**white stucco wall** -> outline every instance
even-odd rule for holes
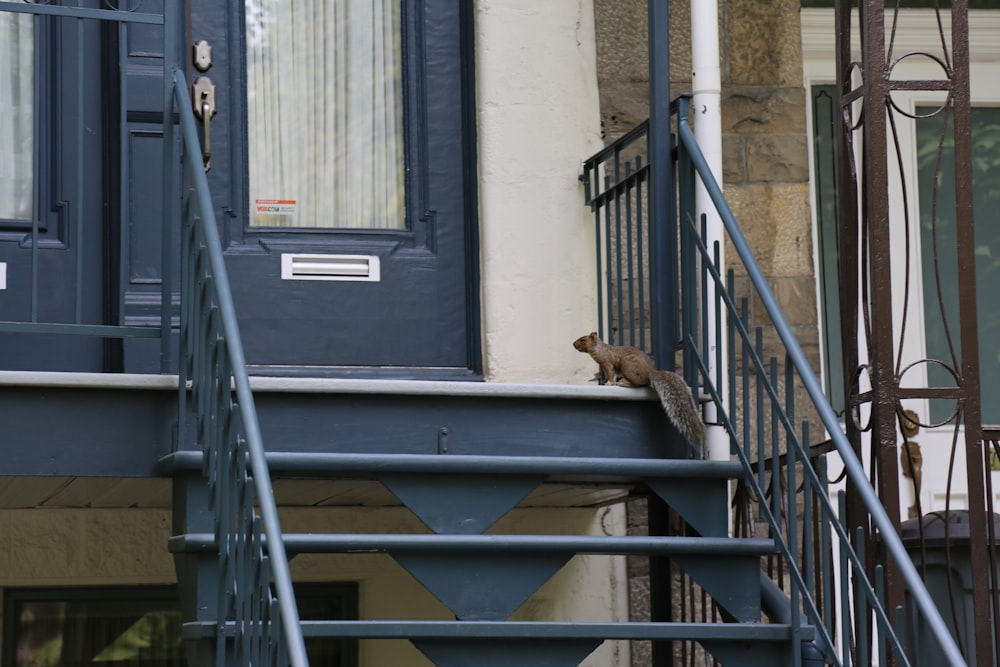
[[[571,347],[572,340],[596,328],[596,273],[592,224],[586,212],[578,176],[582,161],[601,148],[592,0],[476,0],[476,82],[478,101],[478,139],[484,368],[487,380],[539,383],[584,382],[595,373],[594,363]]]

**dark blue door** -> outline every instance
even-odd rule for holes
[[[211,181],[247,358],[257,372],[405,377],[474,377],[478,364],[474,177],[472,165],[471,93],[468,7],[457,0],[247,0],[243,3],[192,0],[191,42],[206,41],[213,51],[193,72],[193,78],[208,77],[215,87],[216,115],[211,118]]]
[[[0,97],[0,323],[33,324],[34,331],[11,333],[11,328],[0,329],[0,370],[112,371],[119,358],[116,349],[101,337],[47,334],[60,328],[102,326],[115,322],[115,304],[107,297],[116,278],[109,268],[110,249],[117,239],[109,224],[108,182],[104,158],[110,147],[106,139],[102,86],[102,33],[97,23],[82,23],[50,16],[0,12]]]

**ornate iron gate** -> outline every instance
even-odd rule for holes
[[[971,107],[967,0],[954,0],[947,9],[934,3],[940,40],[918,52],[901,52],[895,45],[903,3],[886,3],[882,0],[839,1],[835,3],[839,105],[840,272],[848,435],[859,457],[870,446],[871,474],[884,504],[899,530],[898,444],[917,418],[921,426],[953,429],[950,474],[968,478],[968,552],[976,583],[973,589],[974,640],[962,647],[966,656],[981,665],[992,664],[998,642],[989,619],[996,616],[995,561],[987,489],[989,475],[982,428],[975,271],[965,269],[975,265],[972,189]],[[919,282],[914,264],[894,265],[892,248],[919,242],[919,216],[905,206],[894,211],[890,196],[897,188],[902,202],[913,184],[906,181],[897,123],[919,116],[893,99],[903,91],[936,91],[946,99],[940,107],[918,118],[936,118],[940,126],[930,219],[925,219],[933,251],[932,274],[948,352],[941,358],[906,359],[901,350],[919,332],[905,325]],[[954,211],[941,211],[938,197],[944,147],[953,145]],[[849,509],[849,527],[864,526],[870,568],[879,560],[877,534],[856,502]],[[910,80],[900,71],[915,58],[924,58],[940,67],[941,76],[931,80]],[[905,407],[911,402],[952,402],[946,420],[917,417]],[[949,297],[940,287],[948,268],[956,269],[958,309],[948,318]],[[900,574],[887,565],[887,592],[891,608],[904,602]],[[954,224],[954,240],[946,240],[940,231],[945,214]],[[955,626],[962,623],[956,610],[957,591],[949,591]],[[945,251],[958,254],[954,268],[938,259]],[[966,470],[957,469],[956,456],[964,449]],[[852,35],[860,40],[860,61],[852,50]],[[905,449],[903,467],[915,462]],[[921,550],[926,547],[921,523]],[[945,546],[952,547],[945,528]]]

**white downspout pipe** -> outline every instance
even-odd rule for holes
[[[695,136],[718,183],[722,187],[721,75],[718,18],[718,0],[691,0],[692,57],[692,85],[691,118]],[[703,320],[708,328],[709,349],[705,351],[710,378],[722,377],[717,389],[724,399],[728,396],[728,378],[725,327],[721,329],[720,338],[715,338],[716,320],[715,311],[711,307]],[[720,247],[720,259],[723,275],[725,270],[724,247],[724,229],[706,190],[699,182],[696,188],[695,206],[699,217],[704,214],[707,222],[707,245],[710,253],[717,241]],[[714,403],[705,402],[706,444],[709,458],[715,460],[730,460],[729,441],[722,426],[711,426],[719,421]],[[720,368],[716,354],[718,349],[722,350],[722,363]]]

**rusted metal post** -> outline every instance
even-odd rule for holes
[[[986,513],[985,475],[989,474],[983,441],[979,371],[978,325],[975,269],[958,271],[959,323],[961,347],[960,414],[964,427],[970,530],[970,564],[972,573],[983,573],[985,585],[973,586],[973,606],[976,658],[977,665],[994,665],[994,629],[990,613],[993,589],[997,585],[990,570],[988,522],[993,521]],[[976,267],[972,180],[971,98],[968,25],[968,0],[953,0],[952,5],[952,30],[953,68],[951,73],[954,122],[954,155],[958,267]]]
[[[842,122],[839,129],[840,269],[845,382],[850,417],[870,408],[870,423],[847,419],[847,433],[859,455],[863,448],[862,432],[868,429],[877,490],[898,531],[900,507],[897,446],[901,439],[897,429],[903,418],[903,400],[956,400],[955,447],[964,445],[970,526],[969,545],[972,571],[984,577],[984,585],[973,586],[974,647],[977,665],[993,664],[995,639],[990,617],[992,582],[985,482],[986,468],[981,419],[975,272],[975,253],[972,184],[971,106],[967,0],[953,0],[950,9],[950,35],[941,30],[942,80],[903,80],[893,75],[895,66],[909,55],[894,49],[898,7],[890,7],[888,20],[884,0],[836,1],[835,8],[837,39],[837,76]],[[957,285],[958,321],[946,324],[946,331],[959,331],[951,359],[903,360],[902,351],[907,329],[894,319],[894,308],[906,313],[908,299],[924,298],[907,292],[920,282],[910,279],[911,266],[893,267],[892,257],[899,245],[919,236],[919,218],[904,211],[890,211],[890,189],[900,187],[905,195],[907,183],[892,182],[890,164],[901,159],[893,124],[904,117],[916,120],[914,113],[894,104],[892,91],[943,91],[948,98],[941,108],[943,133],[951,126],[954,148],[955,202],[956,248],[958,275],[946,277]],[[956,381],[953,387],[901,385],[904,371],[926,361],[949,368]],[[886,563],[886,593],[890,610],[903,603],[903,591],[898,573]],[[862,510],[849,506],[849,526],[863,526],[870,540],[873,536]],[[851,53],[852,20],[856,14],[861,47],[860,61]],[[939,25],[948,25],[941,12],[938,8]],[[866,553],[876,554],[877,545],[872,543]],[[941,267],[935,259],[933,270],[940,273]],[[858,378],[868,378],[869,389]],[[902,269],[904,280],[895,279]]]

